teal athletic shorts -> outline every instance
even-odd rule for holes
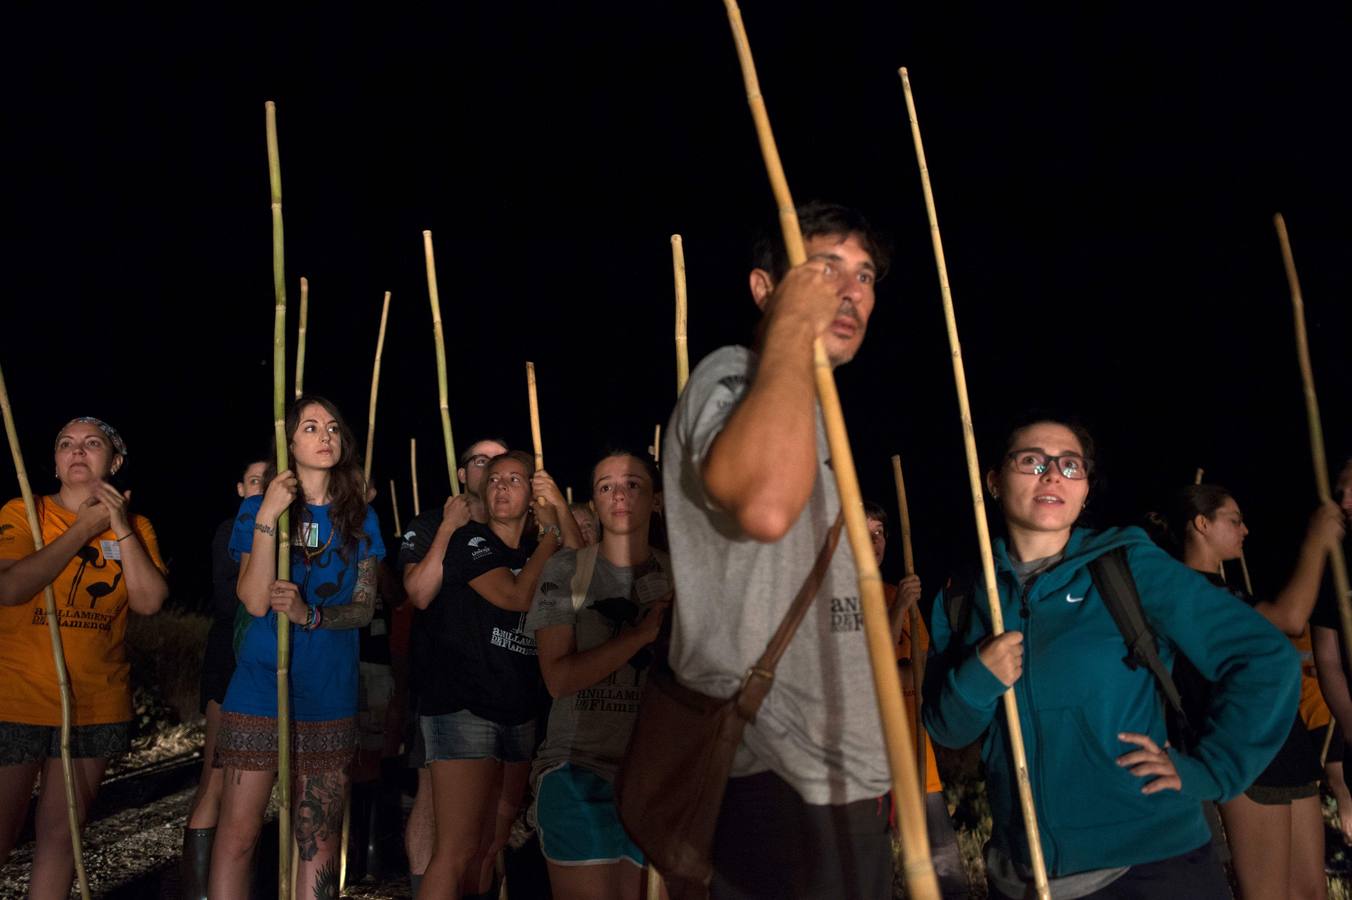
[[[587,769],[565,764],[559,768],[549,772],[540,779],[537,794],[537,819],[541,850],[547,861],[562,865],[596,865],[614,863],[624,859],[641,868],[645,863],[643,853],[629,838],[620,821],[613,786],[609,781]]]

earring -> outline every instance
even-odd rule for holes
[[[992,499],[999,499],[999,492],[993,489],[992,488],[991,493]]]

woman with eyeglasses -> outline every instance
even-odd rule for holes
[[[284,419],[292,468],[274,475],[263,493],[243,500],[229,545],[240,566],[236,593],[252,617],[237,649],[237,666],[226,691],[214,763],[224,769],[224,786],[212,854],[208,893],[213,900],[249,897],[253,856],[279,765],[277,721],[277,628],[290,629],[291,771],[280,776],[292,778],[292,824],[300,863],[294,874],[297,898],[337,896],[340,838],[350,765],[356,749],[358,630],[372,619],[378,562],[385,554],[378,520],[366,501],[366,486],[354,437],[334,405],[320,396],[304,395],[293,403]],[[290,579],[277,579],[278,519],[289,511]]]
[[[112,481],[129,456],[123,439],[113,427],[94,417],[79,417],[66,424],[56,437],[54,457],[58,492],[34,499],[44,548],[37,550],[24,502],[16,497],[0,508],[0,864],[6,860],[19,837],[35,784],[40,784],[35,817],[36,844],[27,896],[34,898],[67,898],[75,874],[60,751],[61,702],[45,608],[44,587],[53,586],[72,699],[71,752],[78,814],[82,823],[111,757],[129,749],[132,705],[124,643],[129,611],[150,616],[160,609],[169,591],[155,533],[148,520],[130,512],[130,491],[121,491]]]
[[[1083,428],[1053,419],[1035,419],[1013,430],[985,483],[1003,514],[1006,534],[993,547],[1005,633],[993,637],[984,585],[978,575],[967,588],[951,581],[933,604],[933,657],[926,674],[924,720],[935,742],[960,748],[982,737],[993,828],[985,857],[992,897],[1023,897],[1032,881],[1029,842],[1022,817],[1001,696],[1012,688],[1017,701],[1043,853],[1054,897],[1070,898],[1229,897],[1225,876],[1213,852],[1201,801],[1231,798],[1253,782],[1288,734],[1300,687],[1295,650],[1262,617],[1159,549],[1140,528],[1077,529],[1093,477],[1093,441]],[[1091,576],[1090,562],[1120,547],[1165,665],[1171,664],[1177,647],[1217,686],[1217,699],[1196,731],[1201,736],[1186,754],[1169,744],[1156,680],[1145,666],[1129,667],[1124,639]]]
[[[1276,756],[1243,792],[1221,804],[1221,814],[1230,846],[1241,897],[1324,898],[1327,885],[1324,869],[1324,830],[1319,793],[1320,763],[1298,709],[1288,709],[1289,731]],[[1234,497],[1225,488],[1210,484],[1188,485],[1175,494],[1165,515],[1151,517],[1162,537],[1189,567],[1255,610],[1289,638],[1302,636],[1316,601],[1329,548],[1344,536],[1344,515],[1332,502],[1317,509],[1311,518],[1295,569],[1287,585],[1271,600],[1258,600],[1237,585],[1227,585],[1221,572],[1223,563],[1240,558],[1248,529]],[[1190,718],[1205,713],[1217,689],[1182,658],[1173,669]]]

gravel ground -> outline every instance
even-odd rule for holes
[[[186,790],[149,806],[112,815],[87,827],[83,836],[86,868],[92,896],[103,896],[139,876],[176,861],[182,846],[182,823],[194,791]],[[34,846],[31,842],[16,849],[0,873],[0,898],[23,897],[26,893]]]

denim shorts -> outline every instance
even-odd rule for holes
[[[0,766],[6,766],[39,762],[46,758],[59,758],[61,728],[57,726],[44,726],[0,721]],[[73,726],[71,730],[70,746],[72,758],[108,758],[127,751],[130,747],[130,722]]]
[[[481,718],[465,709],[457,712],[433,716],[420,716],[419,722],[425,750],[425,762],[493,758],[506,763],[528,762],[532,757],[535,744],[535,722],[531,720],[518,725],[504,725]]]

